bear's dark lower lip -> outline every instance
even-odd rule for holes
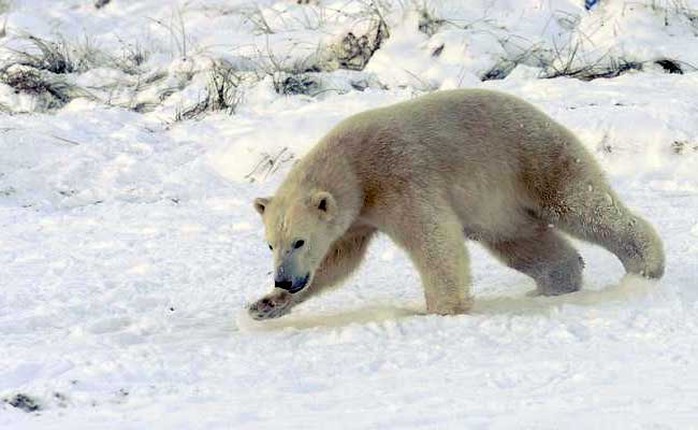
[[[305,288],[307,284],[310,277],[309,273],[304,276],[304,277],[299,279],[294,282],[291,288],[286,291],[288,291],[293,294],[298,292]]]

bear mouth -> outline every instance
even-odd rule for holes
[[[306,287],[310,278],[310,273],[309,273],[304,276],[304,277],[296,279],[293,283],[291,287],[287,291],[293,294],[299,292]]]

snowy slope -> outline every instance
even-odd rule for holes
[[[698,23],[696,2],[606,2],[588,14],[577,1],[427,1],[428,16],[445,20],[429,34],[418,31],[423,2],[382,2],[379,9],[391,34],[361,72],[328,67],[320,71],[268,70],[270,58],[326,65],[328,52],[349,31],[370,35],[376,13],[357,0],[296,6],[291,1],[113,1],[100,9],[85,1],[16,0],[9,5],[0,59],[4,65],[17,61],[18,50],[34,48],[25,35],[66,42],[75,59],[88,39],[99,55],[68,73],[44,74],[86,92],[48,109],[41,95],[0,83],[0,363],[0,428],[695,428],[698,417]],[[584,291],[561,298],[530,298],[534,282],[496,262],[476,244],[470,244],[476,304],[472,314],[454,317],[425,316],[419,280],[402,252],[383,237],[372,245],[366,264],[344,287],[298,307],[287,317],[259,324],[246,319],[243,306],[270,290],[270,258],[252,198],[273,193],[291,163],[337,122],[355,112],[407,99],[433,89],[481,87],[509,92],[529,100],[575,132],[607,171],[610,181],[629,206],[653,222],[666,243],[667,276],[656,284],[624,276],[620,263],[602,249],[577,243],[587,263]],[[214,64],[223,58],[240,74],[240,100],[234,112],[206,111],[191,120],[177,115],[205,97]],[[555,71],[614,67],[620,59],[644,65],[612,79],[540,78]],[[278,95],[274,85],[291,73],[309,77],[316,85],[310,94]],[[127,73],[120,58],[133,47],[148,54]],[[483,73],[515,63],[504,79],[481,81]],[[679,65],[684,74],[668,74],[655,62],[666,58]],[[21,395],[36,402],[40,409],[31,413]],[[260,32],[258,15],[262,16],[271,33]]]

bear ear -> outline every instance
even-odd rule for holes
[[[335,200],[332,195],[328,192],[324,191],[319,191],[314,194],[311,199],[311,204],[319,213],[323,219],[329,220],[333,217],[335,213],[337,208]]]
[[[261,215],[263,215],[267,207],[271,201],[271,197],[267,198],[261,197],[263,198],[256,198],[254,201],[254,206],[257,212]]]

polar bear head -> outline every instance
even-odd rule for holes
[[[301,196],[293,195],[279,195],[268,198],[257,198],[254,202],[255,209],[261,214],[265,227],[265,237],[268,245],[273,254],[275,287],[296,294],[311,284],[316,271],[334,241],[341,233],[341,227],[336,222],[338,207],[333,195],[325,191],[316,191]]]

